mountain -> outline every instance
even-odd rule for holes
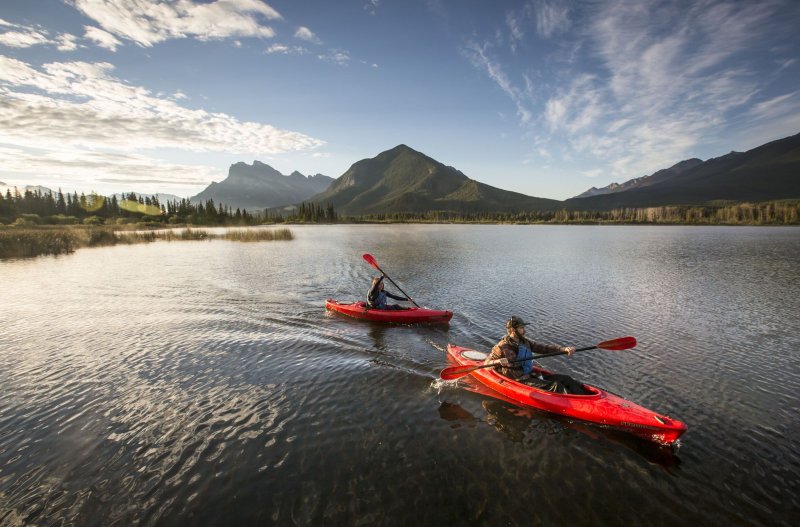
[[[216,204],[222,203],[231,207],[252,210],[305,201],[310,197],[325,190],[334,179],[321,174],[307,177],[296,171],[286,176],[268,165],[257,160],[251,165],[241,162],[231,165],[227,178],[219,183],[213,182],[204,190],[189,200],[194,203],[202,203],[212,198]]]
[[[338,213],[352,215],[403,212],[417,213],[437,210],[463,212],[510,212],[557,209],[561,202],[503,190],[472,180],[455,168],[443,164],[405,145],[401,144],[374,157],[356,162],[325,191],[312,197],[310,201],[323,205],[332,204]]]
[[[696,167],[704,162],[701,159],[693,158],[678,163],[669,168],[660,170],[652,174],[632,179],[621,184],[615,182],[605,187],[599,188],[593,187],[574,198],[590,197],[629,190],[633,188],[639,188],[649,186]]]
[[[48,188],[38,185],[28,185],[22,186],[8,185],[0,181],[0,192],[5,197],[7,191],[10,191],[12,195],[15,193],[15,190],[24,195],[25,191],[37,192],[37,191],[43,194],[53,193],[54,195],[57,193]]]
[[[744,152],[734,152],[674,171],[673,167],[646,177],[652,180],[647,184],[632,185],[628,188],[598,195],[571,198],[563,202],[565,208],[573,210],[606,210],[623,207],[642,207],[672,205],[699,205],[717,201],[751,202],[800,198],[800,134],[777,140]]]

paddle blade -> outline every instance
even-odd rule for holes
[[[374,257],[370,254],[366,253],[361,257],[374,268],[380,270],[380,269],[377,262]]]
[[[636,347],[637,343],[636,339],[631,336],[627,336],[619,338],[606,341],[600,343],[595,347],[607,350],[623,350],[630,349]]]
[[[454,366],[443,369],[440,373],[440,378],[443,380],[452,380],[457,379],[464,376],[477,369],[478,369],[484,365],[479,366]]]

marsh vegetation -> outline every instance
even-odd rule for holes
[[[117,230],[111,227],[71,225],[63,226],[17,227],[0,227],[0,258],[23,258],[44,255],[70,254],[79,248],[164,241],[228,240],[245,242],[286,241],[293,239],[292,231],[286,228],[274,229],[240,229],[219,233],[210,232],[204,229],[188,228],[169,230]]]

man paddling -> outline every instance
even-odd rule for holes
[[[512,316],[506,323],[506,336],[495,345],[484,363],[500,359],[500,365],[494,367],[499,373],[512,379],[535,387],[544,390],[558,393],[582,395],[589,393],[584,390],[582,384],[567,375],[555,374],[536,374],[533,370],[533,353],[552,353],[561,352],[570,355],[575,351],[575,347],[539,343],[526,338],[525,333],[526,323],[518,317]]]

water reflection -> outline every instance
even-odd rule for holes
[[[524,408],[496,399],[489,399],[481,401],[481,406],[485,413],[483,417],[477,417],[457,403],[442,401],[438,409],[440,417],[445,420],[474,426],[479,423],[485,423],[507,437],[511,442],[526,445],[535,440],[535,430],[547,430],[564,427],[577,432],[595,441],[602,441],[609,445],[618,445],[636,454],[649,463],[663,467],[672,475],[680,463],[680,459],[672,448],[662,446],[614,429],[574,420],[529,408]]]

